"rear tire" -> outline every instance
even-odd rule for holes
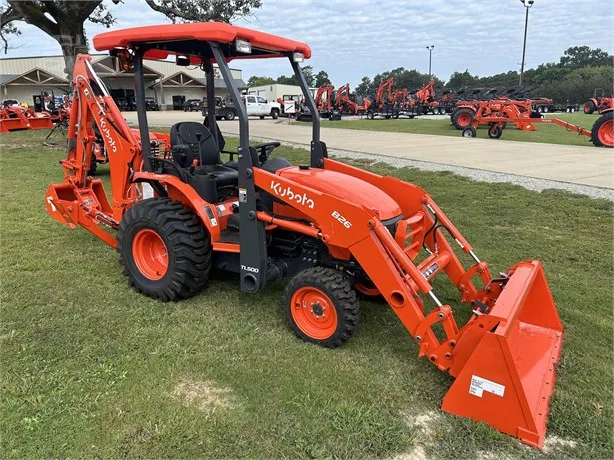
[[[278,119],[279,117],[279,111],[275,109],[271,112],[272,119]]]
[[[234,119],[236,115],[234,111],[230,110],[228,110],[225,114],[224,116],[225,120],[230,121],[234,120]]]
[[[259,117],[261,120],[265,119],[265,116],[264,115],[260,115]]]
[[[475,112],[473,110],[466,108],[462,108],[464,109],[459,109],[453,114],[452,119],[452,123],[456,129],[463,130],[468,127],[473,123],[474,119]]]
[[[184,299],[192,296],[199,292],[208,279],[212,263],[212,251],[210,238],[202,222],[191,210],[180,203],[166,198],[154,198],[144,200],[131,207],[122,218],[117,235],[120,262],[130,283],[137,291],[150,297],[164,301]]]
[[[606,147],[610,148],[614,147],[614,111],[610,111],[605,113],[597,119],[592,128],[591,133],[591,140],[594,145],[598,147]]]
[[[372,120],[374,119],[374,115],[373,111],[369,111],[371,110],[367,111],[366,117],[368,120]]]
[[[341,272],[321,267],[316,267],[299,272],[289,283],[284,292],[284,303],[290,326],[298,337],[307,342],[314,343],[331,349],[345,344],[353,335],[357,329],[359,318],[359,304],[356,294],[347,278]]]

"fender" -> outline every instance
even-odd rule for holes
[[[216,217],[210,218],[207,214],[207,207],[211,210],[213,216],[216,216],[215,206],[201,198],[198,194],[190,185],[183,182],[178,178],[170,175],[142,171],[134,173],[133,182],[147,182],[160,184],[166,191],[171,199],[178,201],[191,208],[198,216],[204,224],[211,237],[212,242],[220,239],[220,228],[219,223]]]

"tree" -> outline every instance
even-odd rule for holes
[[[253,76],[251,77],[250,77],[247,83],[248,87],[261,86],[274,84],[275,82],[274,78],[263,76]]]
[[[469,86],[473,86],[477,83],[478,77],[473,76],[469,72],[467,68],[463,73],[457,71],[451,74],[450,78],[446,86],[449,88],[453,88],[458,89],[462,87]]]
[[[559,59],[559,66],[574,69],[586,66],[595,66],[612,65],[613,57],[606,52],[598,48],[596,49],[592,49],[587,46],[574,46],[576,47],[571,47],[564,51],[564,55]]]
[[[262,5],[262,0],[144,0],[155,11],[162,13],[174,23],[179,22],[199,22],[216,21],[229,23],[237,18],[250,15],[254,9],[259,9]]]
[[[356,87],[355,91],[357,95],[362,96],[367,96],[370,94],[370,90],[372,83],[371,79],[369,77],[365,76],[366,77],[363,77],[360,84]]]
[[[314,87],[315,83],[315,77],[313,74],[313,69],[311,65],[300,67],[305,77],[306,82],[309,87]],[[276,79],[276,83],[280,84],[293,85],[299,85],[298,78],[294,75],[290,76],[290,77],[283,75]]]
[[[88,53],[88,46],[84,26],[85,20],[109,27],[116,22],[102,1],[25,1],[13,0],[3,4],[0,10],[0,28],[6,51],[8,43],[4,33],[20,33],[13,22],[22,21],[35,26],[56,40],[60,45],[68,74],[72,73],[77,53]],[[119,0],[113,1],[118,4]]]
[[[116,22],[104,0],[6,0],[0,7],[0,37],[3,41],[5,52],[8,48],[7,35],[20,32],[14,23],[22,21],[35,26],[56,40],[60,45],[66,66],[65,70],[68,75],[72,74],[77,53],[88,53],[88,45],[84,27],[86,21],[103,25],[108,28]],[[228,22],[239,17],[249,15],[253,10],[261,7],[262,0],[144,0],[149,7],[165,15],[171,22],[208,21]],[[117,5],[122,0],[109,0]]]
[[[324,86],[331,83],[331,82],[327,73],[323,70],[322,70],[316,74],[315,77],[314,85],[315,87],[319,87]]]

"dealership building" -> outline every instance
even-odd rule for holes
[[[16,99],[21,103],[33,105],[35,96],[40,96],[42,91],[53,92],[57,97],[69,92],[70,82],[64,71],[65,65],[63,57],[59,56],[49,56],[0,59],[0,99]],[[144,74],[146,90],[146,96],[154,97],[162,109],[173,110],[182,109],[183,102],[189,99],[201,99],[206,96],[206,82],[204,72],[197,67],[181,67],[170,61],[160,61],[146,60],[144,64]],[[106,54],[93,54],[92,66],[99,77],[103,80],[113,97],[129,97],[134,95],[134,86],[133,73],[120,70],[117,60]],[[228,95],[228,91],[218,69],[214,67],[216,96],[224,97]],[[247,86],[242,78],[242,70],[232,68],[231,72],[235,83],[240,90],[245,90]]]

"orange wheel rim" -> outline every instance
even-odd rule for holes
[[[161,237],[154,231],[150,229],[140,229],[134,237],[132,247],[132,252],[135,263],[139,271],[146,277],[151,280],[158,280],[164,277],[168,268],[168,256],[167,249]]]
[[[462,126],[465,126],[469,125],[471,121],[471,117],[467,114],[461,114],[458,118],[458,124]]]
[[[337,313],[331,300],[325,293],[314,287],[304,287],[297,290],[293,295],[291,301],[291,312],[292,318],[299,329],[306,335],[313,339],[320,340],[324,340],[332,336],[336,330],[338,322]]]
[[[614,147],[614,120],[608,120],[601,125],[598,130],[598,137],[602,144],[609,147]]]

